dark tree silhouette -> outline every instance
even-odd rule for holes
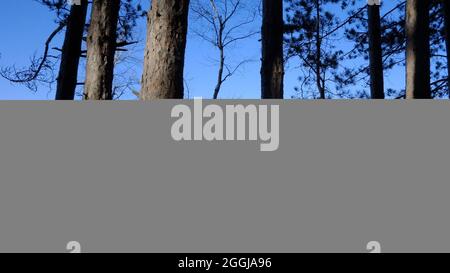
[[[283,0],[263,0],[263,12],[262,35],[262,57],[261,80],[261,97],[264,99],[281,99],[284,95],[284,70],[283,47]]]
[[[406,34],[406,98],[411,99],[427,99],[431,98],[430,78],[430,40],[429,21],[430,0],[407,0],[406,9],[406,22],[405,26]]]
[[[57,82],[57,87],[55,99],[58,100],[73,100],[75,96],[75,92],[78,80],[78,68],[82,50],[82,44],[88,5],[88,0],[81,0],[81,5],[72,5],[67,19],[64,43],[61,52],[61,60]]]
[[[445,19],[445,27],[446,43],[446,47],[447,67],[447,85],[449,96],[450,99],[450,64],[449,66],[450,60],[450,2],[447,0],[443,0],[443,8]]]
[[[380,11],[380,5],[368,5],[368,26],[369,44],[370,66],[370,79],[371,99],[385,99],[384,88],[383,70],[382,51],[382,47]]]

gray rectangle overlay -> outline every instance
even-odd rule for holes
[[[280,146],[276,152],[260,152],[258,142],[175,142],[170,135],[172,106],[182,103],[193,105],[192,101],[86,103],[68,102],[0,102],[0,252],[64,252],[68,241],[79,241],[83,252],[365,252],[368,241],[379,241],[383,252],[450,252],[450,180],[448,174],[450,158],[450,102],[426,101],[329,101],[249,101],[214,101],[218,104],[242,103],[247,104],[275,103],[280,105]]]

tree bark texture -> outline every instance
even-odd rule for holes
[[[144,70],[142,80],[142,88],[140,96],[141,100],[168,99],[182,99],[184,96],[184,82],[183,78],[184,70],[184,65],[188,20],[189,0],[153,0],[148,16],[147,40],[144,61]]]
[[[89,100],[113,100],[113,94],[114,65],[116,49],[117,29],[120,7],[120,0],[93,0],[91,19],[87,40],[87,55],[86,76],[84,94],[84,99]]]
[[[429,16],[430,0],[407,0],[406,9],[406,26],[405,24],[406,33],[406,99],[431,99],[430,74],[430,65]]]
[[[67,20],[65,36],[61,56],[61,61],[57,81],[56,100],[73,100],[75,95],[75,91],[77,84],[79,62],[81,55],[82,44],[88,4],[88,0],[81,0],[81,5],[72,5]]]

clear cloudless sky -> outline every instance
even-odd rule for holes
[[[0,67],[15,65],[17,68],[26,67],[33,55],[40,56],[43,50],[44,43],[48,36],[56,27],[54,14],[45,7],[33,0],[15,0],[13,1],[2,1],[0,21],[0,36],[2,40],[0,44]],[[217,51],[190,30],[188,37],[185,71],[186,97],[192,98],[196,97],[211,98],[217,77],[217,64],[214,60],[217,55]],[[244,99],[260,97],[260,49],[259,34],[237,44],[230,49],[228,58],[232,63],[236,63],[243,59],[252,60],[240,69],[230,80],[225,83],[221,92],[221,98]],[[32,92],[22,85],[12,84],[0,77],[0,100],[45,100],[54,98],[54,85],[52,89],[45,85],[40,86],[37,92]],[[145,20],[141,18],[136,30],[136,37],[141,43],[133,48],[132,53],[135,60],[131,68],[134,78],[139,79],[142,70],[143,48],[143,41],[145,41]],[[287,68],[285,79],[285,97],[289,98],[295,94],[294,88],[297,84],[297,72],[294,64],[290,64]],[[59,47],[62,43],[63,35],[59,35],[53,42],[52,47]],[[398,75],[391,79],[387,79],[388,83],[402,83],[403,79]],[[258,16],[251,28],[256,29],[260,28],[261,21]],[[135,99],[134,95],[129,93],[121,98],[125,99]],[[150,1],[142,0],[143,7],[147,9]],[[191,29],[197,24],[191,20]],[[84,71],[80,71],[81,78]]]

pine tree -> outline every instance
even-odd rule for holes
[[[406,22],[405,26],[406,34],[406,99],[427,99],[431,98],[430,76],[430,43],[429,18],[430,0],[407,0],[406,9]]]
[[[336,49],[340,46],[331,40],[336,38],[337,30],[343,27],[336,16],[333,11],[336,7],[337,1],[333,0],[288,0],[286,27],[287,59],[295,57],[299,59],[302,76],[299,76],[300,88],[295,89],[301,93],[301,98],[318,98],[323,99],[330,98],[334,88],[327,85],[332,81],[331,76],[336,73],[339,66],[342,50]],[[343,6],[346,1],[339,3]]]
[[[56,100],[73,100],[75,95],[75,91],[77,84],[78,72],[78,68],[82,50],[83,34],[84,34],[85,24],[87,14],[88,0],[81,0],[81,5],[71,5],[70,13],[67,19],[66,29],[64,43],[61,52],[61,61],[57,81]]]
[[[376,5],[368,5],[368,26],[369,44],[370,66],[370,79],[371,99],[385,99],[384,88],[383,70],[382,51],[382,44],[380,14],[380,6],[375,4]]]
[[[284,24],[283,19],[283,0],[263,0],[263,14],[262,37],[262,60],[261,77],[262,99],[283,99],[284,77],[283,39],[283,28]]]
[[[447,78],[447,85],[449,96],[450,99],[450,50],[450,1],[448,0],[443,0],[443,5],[445,25],[446,44],[447,62],[447,73],[448,71]]]
[[[147,38],[144,61],[144,70],[142,80],[142,89],[140,94],[141,100],[164,99],[182,99],[184,96],[184,83],[183,79],[186,42],[188,23],[189,0],[153,0],[151,8],[148,15],[148,21]]]
[[[87,41],[87,59],[86,76],[84,94],[84,99],[91,100],[113,100],[113,88],[114,66],[117,38],[117,27],[119,16],[120,4],[120,0],[94,0],[92,6],[92,12]]]

